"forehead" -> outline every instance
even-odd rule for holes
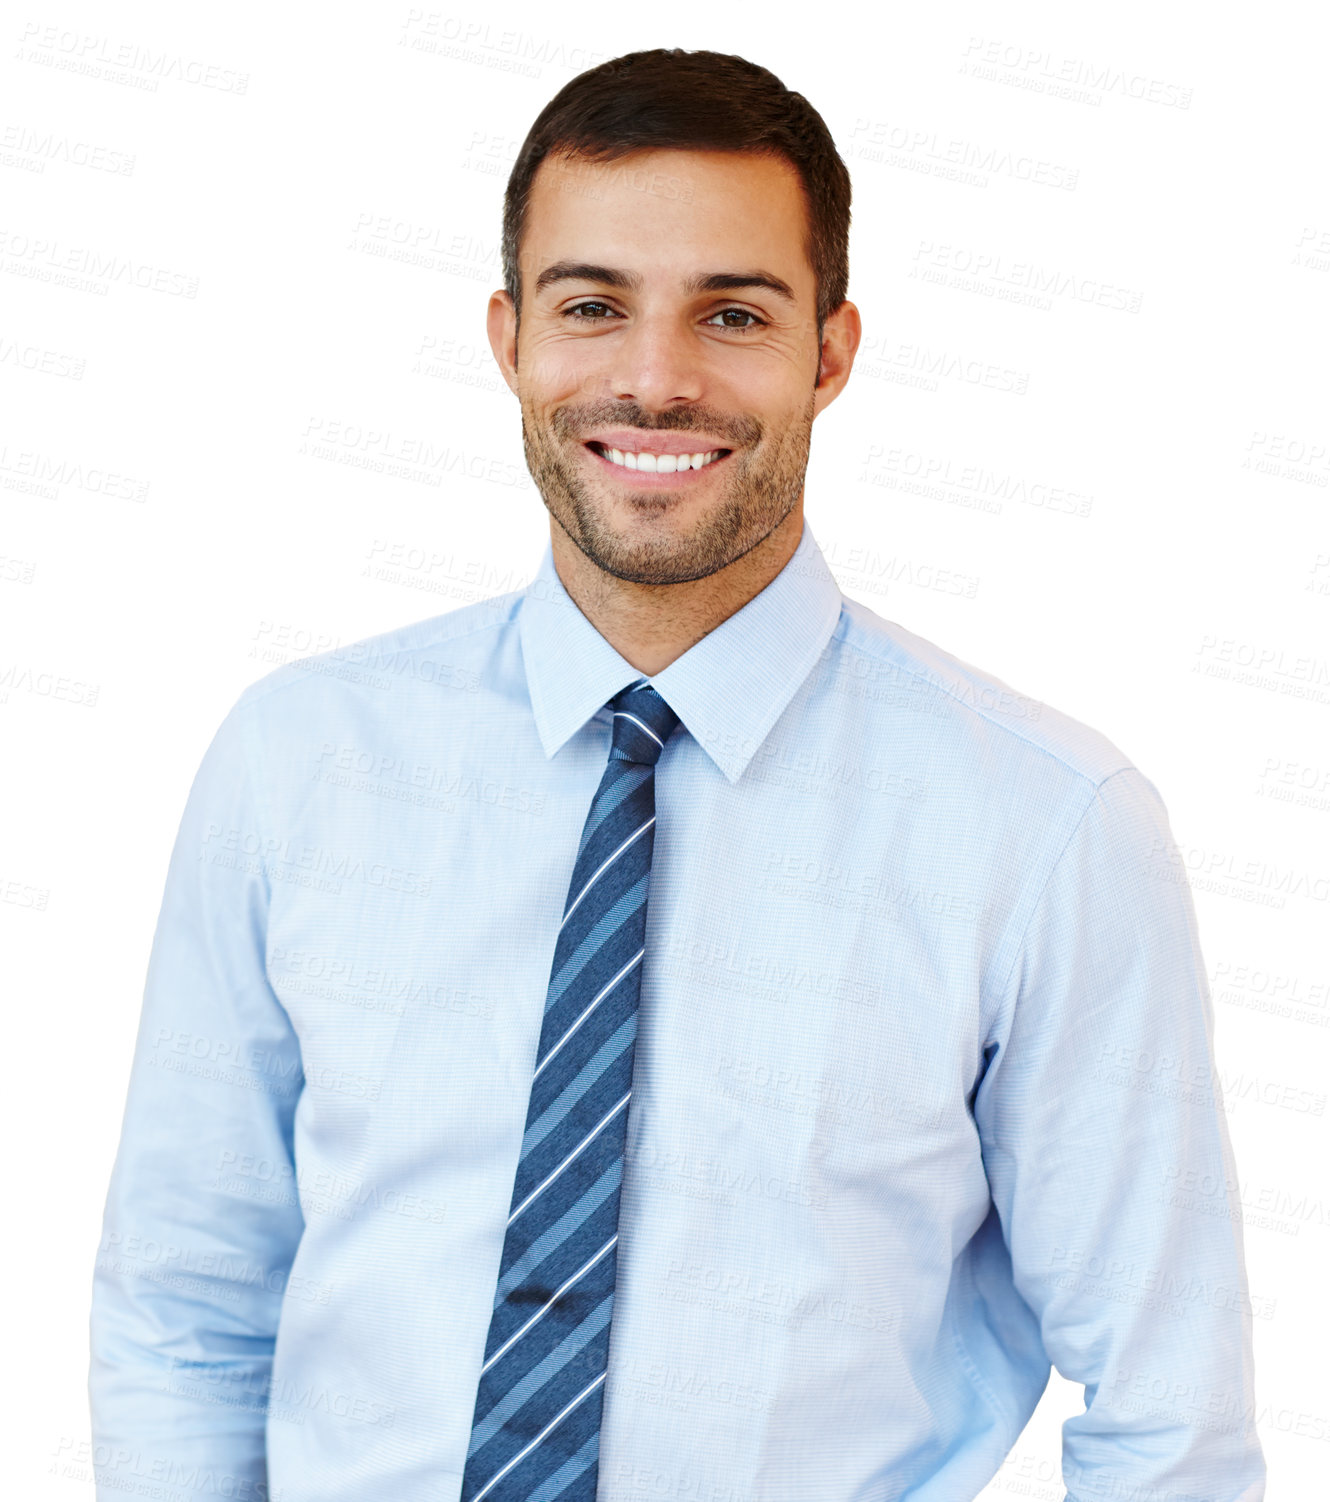
[[[805,195],[797,170],[786,159],[765,154],[672,149],[636,152],[610,162],[594,162],[582,157],[547,156],[533,179],[522,243],[521,260],[524,286],[530,286],[542,268],[558,260],[592,262],[657,278],[673,279],[699,272],[724,272],[759,263],[787,281],[801,297],[814,298],[816,282],[804,250],[808,224]]]

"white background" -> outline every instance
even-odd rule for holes
[[[1214,1000],[1218,1067],[1238,1163],[1254,1319],[1259,1425],[1276,1499],[1311,1497],[1330,1455],[1325,1278],[1330,1241],[1326,1106],[1330,887],[1330,409],[1325,367],[1330,261],[1325,52],[1292,8],[1223,14],[1208,7],[909,6],[867,21],[834,4],[790,11],[680,3],[638,19],[600,7],[407,7],[85,5],[11,7],[0,29],[0,734],[7,804],[0,882],[7,1030],[9,1369],[21,1378],[8,1403],[7,1490],[29,1502],[91,1496],[85,1385],[90,1279],[165,863],[198,757],[236,694],[274,665],[521,586],[534,569],[549,521],[523,466],[518,411],[484,343],[484,304],[498,285],[501,191],[515,151],[538,110],[569,78],[609,56],[661,45],[739,52],[768,67],[821,110],[853,175],[851,287],[866,333],[850,386],[815,425],[805,513],[846,594],[1114,739],[1162,792],[1192,884]],[[986,1497],[1060,1497],[1057,1427],[1082,1398],[1058,1378]]]

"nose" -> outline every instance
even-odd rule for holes
[[[675,316],[661,312],[654,314],[638,314],[616,339],[605,341],[611,348],[609,378],[612,393],[617,400],[633,400],[648,410],[660,410],[679,401],[697,401],[704,389],[704,368],[695,333]]]

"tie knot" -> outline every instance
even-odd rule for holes
[[[640,764],[655,765],[669,736],[680,722],[678,716],[650,684],[641,684],[622,691],[608,702],[613,718],[611,758]]]

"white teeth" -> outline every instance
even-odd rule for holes
[[[673,473],[689,469],[698,470],[717,459],[722,454],[720,450],[691,454],[679,454],[628,453],[612,448],[602,450],[604,456],[616,464],[631,470],[654,473]]]

